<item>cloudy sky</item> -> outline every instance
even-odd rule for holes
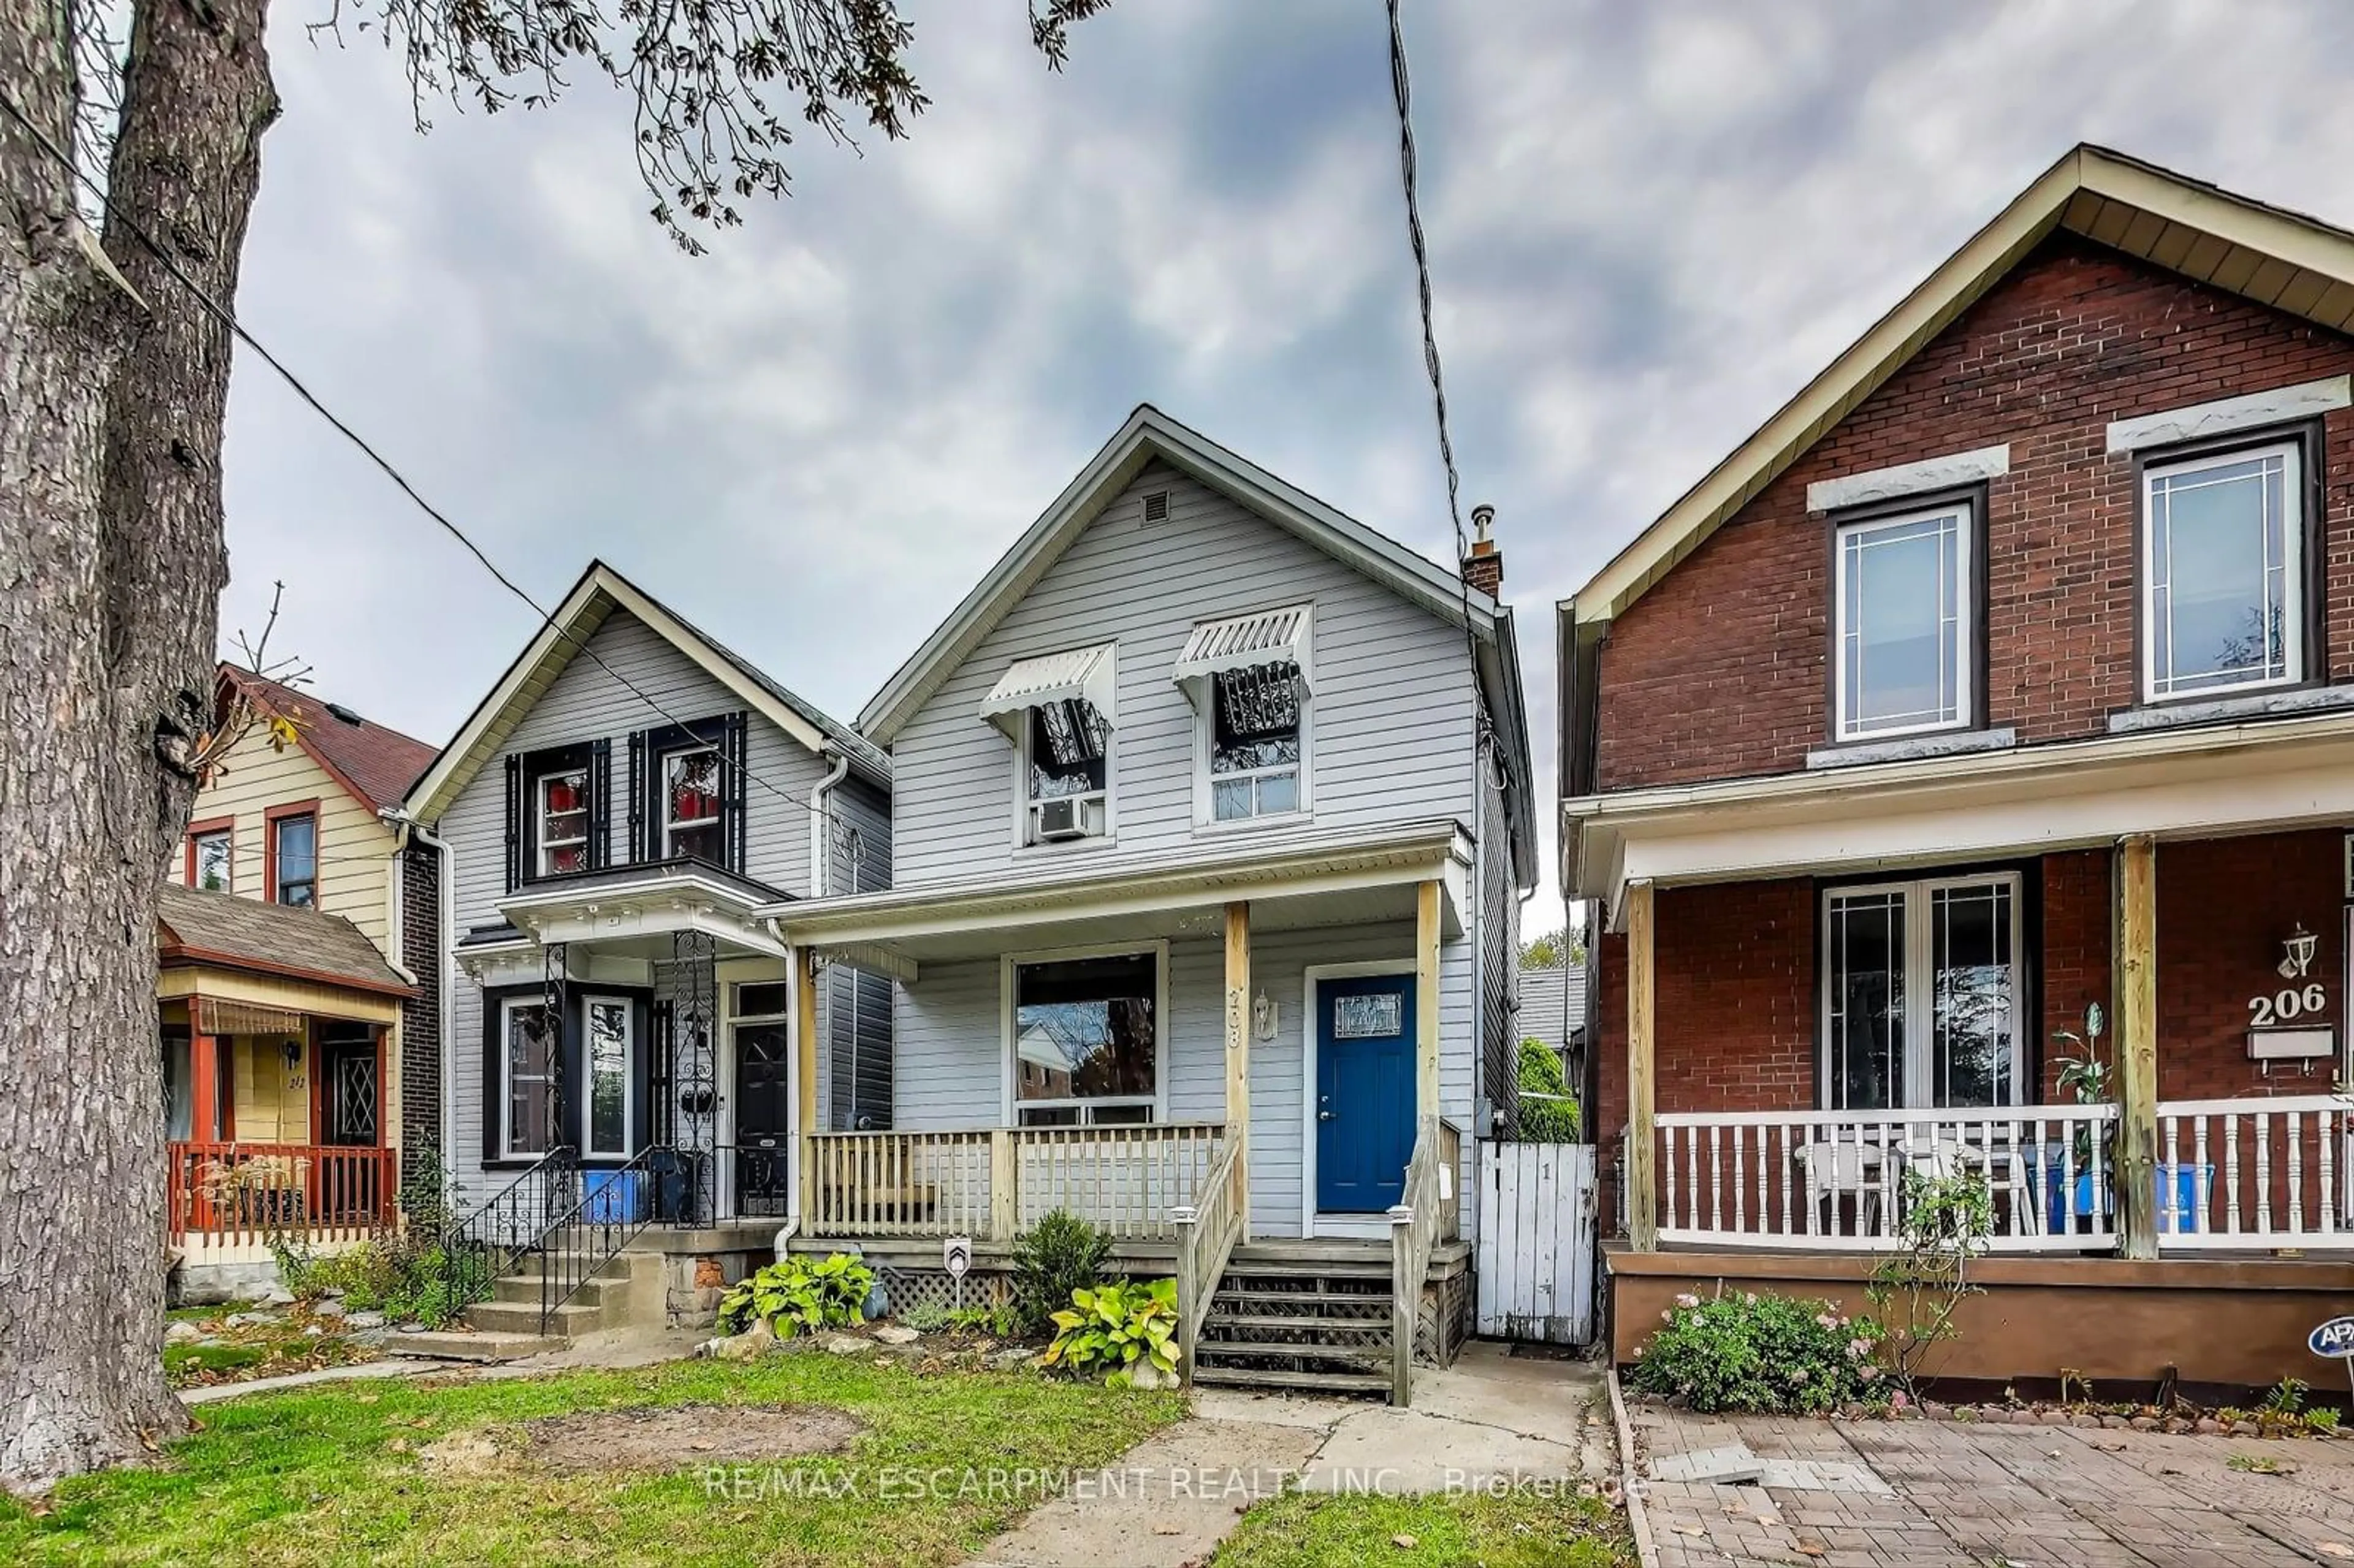
[[[599,554],[802,693],[847,719],[1140,401],[1150,401],[1363,521],[1443,561],[1452,556],[1403,227],[1382,8],[1376,0],[1125,0],[1076,32],[1070,71],[1049,76],[1029,47],[1021,0],[911,0],[917,74],[935,102],[905,143],[798,150],[795,194],[689,260],[645,219],[622,101],[588,87],[545,113],[436,114],[419,138],[397,63],[364,38],[340,52],[304,37],[312,6],[283,0],[273,50],[286,116],[270,133],[239,301],[246,322],[546,602]],[[1408,0],[1423,196],[1466,500],[1497,504],[1546,799],[1553,789],[1552,607],[2069,144],[2093,139],[2334,220],[2354,224],[2354,94],[2344,90],[2354,8],[2334,4],[1703,0]],[[253,363],[235,381],[227,464],[233,573],[223,628],[257,627],[274,579],[288,589],[279,642],[315,666],[317,691],[434,741],[445,738],[537,623]]]

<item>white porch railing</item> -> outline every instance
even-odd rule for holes
[[[1664,1243],[1871,1251],[1893,1249],[1900,1236],[1905,1174],[1982,1173],[1993,1194],[1994,1251],[2080,1251],[2112,1248],[2116,1232],[2112,1179],[2115,1105],[1874,1111],[1667,1112],[1659,1116],[1659,1238]]]
[[[2158,1108],[2158,1233],[2162,1251],[2354,1246],[2354,1218],[2349,1215],[2349,1181],[2354,1181],[2349,1140],[2354,1140],[2354,1098],[2338,1096],[2160,1102]]]
[[[1008,1241],[1055,1208],[1069,1210],[1122,1240],[1170,1240],[1177,1234],[1172,1210],[1199,1202],[1198,1195],[1225,1140],[1223,1123],[1184,1123],[1150,1126],[922,1131],[832,1132],[814,1135],[804,1141],[803,1232],[813,1236],[926,1237],[964,1234]]]

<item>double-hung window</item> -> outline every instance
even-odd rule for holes
[[[1836,1110],[2012,1105],[2021,1102],[2022,1025],[2019,877],[2003,873],[1833,888],[1823,894],[1821,1078],[1824,1108]]]
[[[980,716],[1002,728],[1013,745],[1014,765],[1015,843],[1026,846],[1108,838],[1112,830],[1113,737],[1117,718],[1117,644],[1110,642],[1014,661],[981,704]]]
[[[537,875],[544,877],[588,869],[591,810],[587,766],[563,768],[540,774],[534,782],[534,796]]]
[[[2221,453],[2150,461],[2143,468],[2143,686],[2145,700],[2158,701],[2296,683],[2304,679],[2307,622],[2303,450],[2295,440]]]
[[[550,1152],[556,1142],[555,1118],[558,1044],[550,1012],[542,1001],[511,996],[501,1003],[500,1072],[500,1152],[507,1158],[535,1158]]]
[[[188,838],[187,859],[187,884],[194,888],[210,891],[232,892],[232,828],[224,826],[192,831]]]
[[[660,858],[666,860],[693,856],[715,864],[726,863],[722,811],[722,760],[716,746],[693,745],[664,752],[661,759]]]
[[[1834,539],[1834,715],[1836,740],[1849,742],[1972,726],[1975,678],[1974,505],[1965,498],[1925,507],[1840,524]]]
[[[1172,674],[1197,711],[1196,822],[1204,824],[1244,822],[1299,813],[1309,810],[1310,702],[1309,671],[1312,606],[1301,604],[1194,625]]]
[[[584,1053],[587,1085],[584,1155],[588,1158],[626,1158],[631,1151],[631,1087],[635,1064],[634,1009],[627,998],[590,995],[584,999]]]
[[[1147,1124],[1154,1118],[1160,1082],[1162,951],[1155,950],[1012,963],[1012,1097],[1018,1125],[1028,1127]]]
[[[272,901],[283,905],[309,906],[316,903],[317,879],[317,817],[307,811],[276,817],[270,823],[272,851]]]

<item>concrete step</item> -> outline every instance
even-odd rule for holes
[[[1265,1368],[1197,1364],[1193,1373],[1194,1383],[1231,1387],[1290,1389],[1314,1393],[1387,1394],[1391,1389],[1391,1378],[1385,1374],[1278,1371]]]
[[[536,1308],[542,1298],[542,1279],[535,1275],[505,1275],[493,1282],[492,1301],[530,1306]],[[626,1282],[609,1276],[581,1281],[571,1298],[573,1302],[601,1308],[606,1300],[608,1288],[617,1288]]]
[[[539,1335],[541,1329],[541,1308],[535,1298],[527,1303],[495,1300],[474,1303],[463,1314],[469,1325],[482,1332]],[[562,1338],[590,1332],[602,1327],[604,1315],[601,1306],[573,1301],[557,1308],[548,1319],[547,1333]]]
[[[621,1279],[627,1277],[629,1266],[623,1255],[617,1255],[591,1272],[585,1258],[563,1257],[563,1266],[557,1271],[570,1278],[578,1279],[585,1275],[597,1279]],[[510,1277],[536,1280],[546,1271],[551,1260],[546,1254],[528,1253],[516,1259]]]
[[[389,1355],[495,1363],[567,1349],[569,1341],[559,1336],[531,1333],[446,1330],[391,1334],[383,1347]]]

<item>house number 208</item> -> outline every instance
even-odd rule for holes
[[[2286,988],[2270,996],[2258,995],[2249,999],[2247,1004],[2252,1015],[2251,1026],[2260,1028],[2271,1026],[2277,1022],[2293,1022],[2307,1014],[2319,1014],[2327,1009],[2327,996],[2321,983],[2314,982],[2301,988]]]

